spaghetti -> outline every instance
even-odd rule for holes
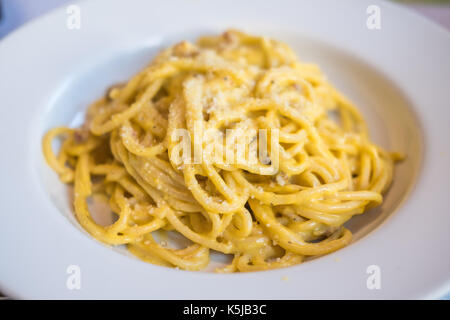
[[[370,142],[363,118],[354,106],[329,83],[316,65],[299,62],[291,49],[285,44],[263,37],[257,37],[230,30],[221,35],[201,38],[196,43],[182,42],[161,52],[154,61],[125,84],[111,88],[105,96],[89,107],[84,125],[77,129],[58,127],[47,132],[43,139],[43,152],[48,163],[65,183],[74,184],[74,210],[79,223],[96,239],[111,245],[126,245],[132,253],[147,262],[189,270],[200,270],[208,266],[211,250],[233,255],[232,263],[217,272],[253,271],[284,267],[301,263],[305,257],[327,254],[346,246],[351,240],[351,232],[342,225],[351,218],[382,202],[382,195],[390,185],[396,157]],[[95,222],[89,209],[89,199],[96,196],[105,200],[118,218],[110,225],[103,226]],[[190,240],[190,244],[183,249],[172,248],[156,240],[155,233],[161,230],[173,231]],[[263,157],[252,161],[240,161],[263,150],[261,141],[269,145]],[[180,148],[180,130],[189,136],[188,150]],[[63,138],[59,153],[53,153],[52,142],[59,137]],[[242,140],[250,142],[239,156],[236,146]],[[236,143],[224,145],[221,140],[225,134]],[[228,153],[234,155],[234,161],[226,161]],[[259,132],[267,134],[264,139]]]

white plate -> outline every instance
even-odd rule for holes
[[[450,166],[448,86],[450,82],[450,36],[446,31],[395,5],[377,1],[291,1],[285,0],[255,1],[122,1],[99,0],[81,2],[81,29],[70,30],[65,26],[69,14],[62,8],[25,26],[0,43],[0,227],[0,290],[13,297],[28,298],[209,298],[281,298],[441,298],[450,288],[450,216],[448,206]],[[355,234],[355,242],[338,252],[286,269],[244,274],[221,274],[182,271],[150,265],[97,242],[79,228],[70,211],[65,188],[45,165],[41,153],[41,139],[43,132],[52,126],[72,123],[78,114],[110,85],[126,79],[149,61],[158,50],[181,39],[193,39],[200,34],[220,32],[229,27],[278,38],[291,44],[302,59],[318,63],[336,86],[357,103],[367,119],[374,139],[387,148],[405,152],[408,159],[397,167],[394,183],[382,207],[357,218],[349,225]],[[381,30],[369,30],[366,25],[368,5],[377,5],[381,11]],[[81,290],[69,290],[66,286],[69,265],[78,265],[81,271]],[[366,268],[377,265],[381,275],[381,289],[368,290]]]

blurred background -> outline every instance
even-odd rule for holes
[[[64,5],[75,1],[69,0],[0,0],[0,39],[26,22],[51,10],[56,7]],[[391,0],[393,1],[410,8],[425,16],[446,28],[448,30],[450,30],[450,0]]]

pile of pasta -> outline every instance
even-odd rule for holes
[[[264,37],[251,36],[231,29],[222,35],[202,37],[195,43],[181,42],[163,51],[145,68],[125,83],[110,88],[106,95],[88,108],[84,124],[79,128],[56,127],[48,131],[43,139],[43,149],[46,160],[63,182],[74,185],[74,210],[78,221],[94,238],[111,245],[126,245],[130,252],[147,262],[188,270],[201,270],[209,264],[211,250],[233,256],[231,263],[216,272],[257,271],[300,264],[306,257],[324,255],[350,244],[352,233],[342,225],[352,217],[380,204],[392,178],[395,157],[370,141],[364,120],[356,108],[329,83],[316,65],[301,62],[286,44]],[[272,145],[268,149],[266,161],[228,163],[203,151],[198,162],[179,161],[174,150],[179,143],[175,131],[183,129],[190,134],[192,146],[216,151],[223,147],[217,138],[198,140],[198,135],[212,128],[219,135],[230,129],[243,133],[234,138],[256,140],[258,130],[267,130]],[[90,211],[90,200],[96,197],[104,200],[117,218],[106,227],[96,222]],[[165,241],[157,240],[160,230],[175,232],[188,240],[186,248],[172,247]],[[57,137],[62,141],[59,151],[54,153],[52,145]]]

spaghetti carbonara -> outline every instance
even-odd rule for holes
[[[43,149],[46,160],[63,182],[74,185],[74,210],[78,221],[94,238],[111,245],[126,245],[130,252],[147,262],[188,270],[201,270],[209,264],[211,249],[232,256],[232,262],[217,272],[255,271],[284,267],[301,263],[306,257],[327,254],[345,246],[352,240],[351,232],[342,225],[354,215],[360,214],[382,202],[382,195],[391,182],[395,157],[371,142],[363,118],[354,106],[330,84],[317,66],[300,62],[288,45],[263,37],[258,37],[231,30],[219,36],[202,37],[196,43],[182,42],[161,52],[149,65],[124,84],[111,87],[105,96],[90,106],[83,126],[76,129],[57,127],[48,131],[43,139]],[[112,224],[104,226],[97,223],[90,212],[89,203],[94,197],[108,204],[116,219]],[[187,247],[175,248],[155,237],[162,230],[174,232],[189,240]],[[58,152],[54,153],[52,143],[55,138],[63,138]]]

